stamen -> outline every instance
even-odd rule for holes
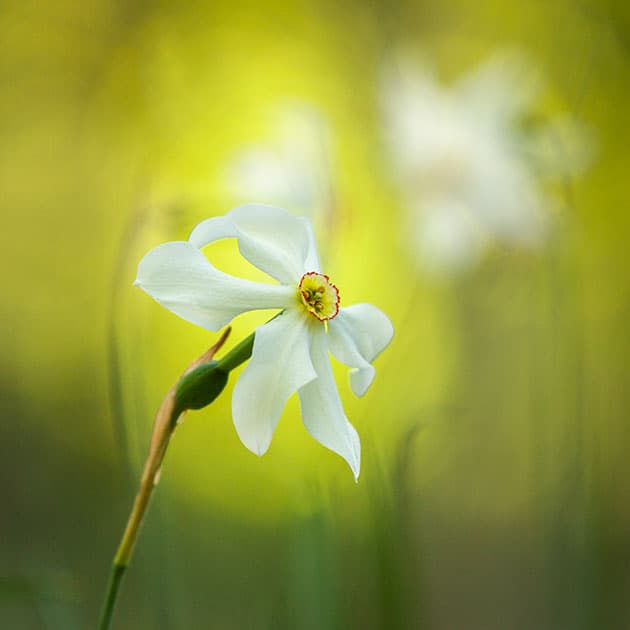
[[[325,321],[333,319],[338,314],[340,301],[339,292],[336,286],[330,282],[328,276],[314,272],[308,272],[302,276],[298,288],[300,299],[306,310],[320,321]]]

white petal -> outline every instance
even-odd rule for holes
[[[225,238],[237,237],[236,229],[232,220],[229,215],[213,217],[201,222],[195,227],[190,235],[188,240],[196,247],[200,249],[204,246],[212,242]]]
[[[475,117],[490,120],[494,120],[494,124],[501,123],[523,113],[532,103],[540,90],[541,77],[531,60],[516,51],[504,51],[491,57],[460,79],[453,87],[453,95],[456,100],[460,100],[466,111],[473,113]]]
[[[261,455],[267,451],[274,431],[288,398],[298,389],[316,377],[309,353],[309,337],[307,329],[307,321],[304,313],[297,309],[290,309],[256,330],[252,358],[241,374],[234,388],[232,403],[233,420],[238,434],[244,445],[256,454]]]
[[[341,362],[354,368],[350,373],[350,384],[353,391],[357,396],[361,396],[367,391],[374,377],[375,371],[371,363],[390,342],[393,336],[393,326],[388,317],[379,309],[373,305],[363,303],[340,309],[339,314],[332,320],[328,322],[328,336],[331,353]]]
[[[295,216],[280,208],[261,204],[247,204],[231,210],[226,216],[210,219],[199,224],[191,234],[189,240],[199,248],[220,238],[237,237],[240,252],[252,264],[284,284],[296,284],[304,273],[311,271],[319,271],[319,263],[312,228],[309,221],[303,217]]]
[[[313,364],[317,373],[317,378],[301,388],[299,393],[303,423],[313,438],[345,459],[350,466],[356,481],[360,472],[360,442],[358,434],[345,415],[333,375],[328,354],[328,345],[324,327],[313,328],[310,351]]]
[[[188,242],[169,242],[154,248],[140,262],[135,283],[163,306],[184,319],[212,331],[216,331],[231,321],[237,315],[248,310],[275,308],[284,308],[294,303],[295,297],[293,288],[279,285],[270,285],[239,279],[217,270],[194,245]]]

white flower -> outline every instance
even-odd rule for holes
[[[371,384],[376,370],[370,363],[389,343],[393,335],[393,325],[384,313],[370,303],[339,308],[339,291],[320,269],[318,254],[310,222],[274,206],[251,204],[238,207],[223,216],[208,219],[196,226],[187,241],[165,243],[150,251],[139,264],[136,284],[166,308],[186,320],[215,332],[246,310],[280,308],[282,314],[256,329],[252,356],[234,387],[232,402],[232,415],[239,437],[248,448],[258,455],[266,453],[286,401],[296,390],[299,395],[304,426],[316,440],[346,459],[357,479],[360,471],[360,442],[357,433],[345,416],[328,357],[329,350],[339,361],[350,367],[350,384],[354,393],[361,397]],[[215,268],[200,251],[202,247],[216,240],[236,237],[240,253],[251,263],[276,280],[277,284],[264,284],[236,278]]]
[[[281,109],[272,125],[272,135],[267,143],[249,146],[239,152],[225,170],[227,187],[232,195],[239,201],[254,199],[267,203],[287,207],[311,219],[318,230],[323,228],[329,223],[334,204],[330,162],[332,154],[330,132],[325,119],[316,109],[306,104],[300,104]]]
[[[403,190],[409,217],[406,232],[412,239],[411,246],[418,262],[446,271],[456,271],[477,261],[488,244],[495,242],[516,246],[535,247],[542,241],[547,227],[546,200],[538,186],[540,173],[555,175],[577,170],[588,161],[586,144],[579,131],[568,119],[555,121],[533,134],[524,133],[523,122],[537,92],[538,81],[530,66],[517,56],[499,55],[447,88],[442,87],[426,69],[412,68],[406,63],[387,76],[382,96],[387,138],[391,156]],[[554,138],[564,145],[550,151]]]

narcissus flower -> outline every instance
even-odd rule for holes
[[[549,223],[549,200],[541,188],[541,175],[555,177],[582,170],[590,160],[590,143],[583,129],[569,117],[555,118],[534,127],[525,125],[537,95],[538,78],[531,65],[517,54],[496,55],[448,87],[441,84],[428,69],[404,62],[385,77],[382,94],[386,139],[405,200],[408,216],[405,232],[413,256],[418,264],[436,271],[457,272],[478,262],[486,249],[496,243],[510,247],[535,248],[543,242]]]
[[[228,190],[236,201],[255,199],[267,204],[290,207],[313,222],[317,233],[323,232],[331,221],[334,208],[331,162],[334,158],[330,130],[324,115],[309,104],[303,103],[281,108],[273,118],[270,125],[270,133],[267,142],[245,147],[235,155],[225,170],[225,178]]]
[[[188,240],[162,244],[149,252],[139,264],[136,284],[162,305],[185,320],[212,331],[217,331],[242,312],[260,309],[281,309],[280,315],[256,329],[252,356],[235,385],[232,400],[232,415],[238,435],[247,448],[260,456],[266,452],[286,402],[295,391],[299,394],[302,419],[307,430],[316,440],[346,459],[357,479],[360,469],[360,442],[357,432],[345,416],[330,364],[329,352],[350,368],[350,385],[355,395],[362,396],[371,385],[375,372],[372,362],[391,341],[394,329],[387,316],[375,306],[364,303],[340,308],[340,291],[322,271],[310,221],[272,206],[250,204],[238,207],[224,216],[207,219],[195,227]],[[224,238],[236,238],[241,255],[277,282],[268,284],[240,279],[220,271],[210,263],[201,251],[204,246]]]
[[[279,108],[270,118],[265,140],[241,148],[226,165],[223,171],[223,181],[226,192],[236,205],[255,199],[262,203],[289,208],[295,213],[306,217],[310,220],[319,239],[321,259],[325,262],[335,247],[336,226],[343,220],[342,204],[338,204],[334,172],[335,152],[330,127],[326,118],[318,109],[305,102],[299,102]]]

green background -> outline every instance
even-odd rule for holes
[[[331,128],[336,221],[320,243],[345,304],[370,301],[391,315],[397,336],[377,363],[376,382],[363,400],[352,397],[342,366],[335,366],[344,406],[363,439],[362,475],[356,485],[345,462],[310,439],[300,422],[296,400],[289,403],[268,454],[259,459],[241,446],[229,416],[232,382],[217,404],[190,415],[177,431],[123,591],[114,628],[336,628],[527,629],[574,630],[630,627],[630,501],[628,423],[630,160],[630,11],[622,1],[419,2],[35,2],[6,2],[0,9],[0,348],[0,627],[15,629],[95,627],[111,561],[132,500],[159,401],[184,368],[218,338],[177,318],[131,286],[140,257],[159,242],[185,238],[195,223],[241,202],[221,183],[225,165],[241,148],[270,138],[269,117],[288,102],[307,102],[323,113]],[[522,49],[535,60],[547,81],[534,113],[542,119],[569,111],[589,129],[597,146],[589,169],[549,190],[562,205],[562,231],[541,251],[530,254],[495,248],[476,269],[448,281],[417,274],[401,241],[402,196],[390,177],[379,108],[378,72],[399,46],[431,60],[447,81],[465,73],[500,49]],[[210,255],[231,272],[247,275],[231,243],[219,243]],[[229,345],[235,344],[266,318],[264,312],[237,319]]]

